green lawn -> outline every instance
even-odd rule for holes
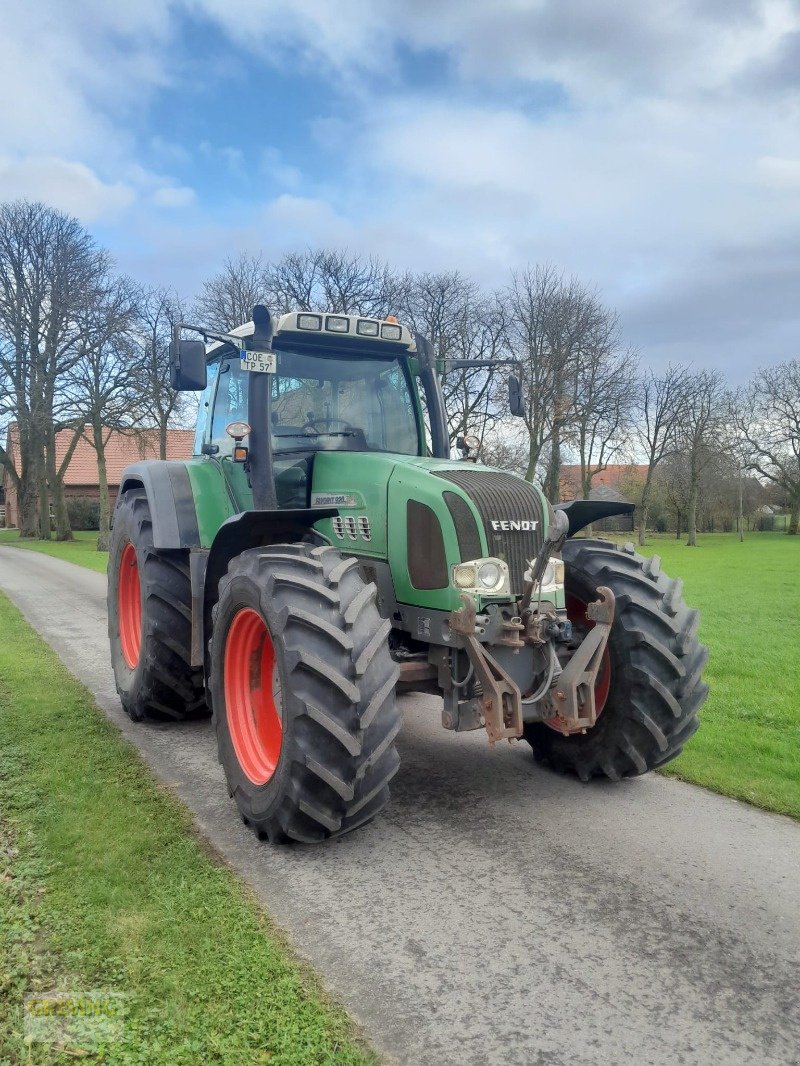
[[[800,818],[800,538],[783,534],[753,533],[741,544],[734,534],[702,535],[695,549],[672,537],[653,538],[641,552],[660,555],[669,575],[683,578],[686,602],[702,611],[700,636],[710,649],[707,677],[711,690],[702,714],[702,726],[681,755],[665,772],[756,805]]]
[[[207,852],[182,805],[156,783],[137,755],[5,597],[0,596],[0,1025],[0,1062],[47,1064],[83,1061],[119,1064],[272,1064],[375,1063],[374,1056],[360,1041],[345,1013],[328,1002],[308,970],[295,960],[268,919],[236,878]],[[73,1043],[24,1045],[21,1034],[23,996],[55,990],[77,997],[94,990],[120,995],[124,1018],[121,1036],[87,1054]]]
[[[73,541],[63,542],[20,539],[18,531],[0,529],[0,545],[10,545],[51,555],[102,572],[106,572],[108,553],[97,551],[97,532],[75,532]]]

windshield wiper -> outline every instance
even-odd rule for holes
[[[359,428],[343,431],[316,431],[310,432],[272,433],[276,437],[288,437],[313,439],[322,436],[358,436]]]

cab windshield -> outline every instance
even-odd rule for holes
[[[323,357],[296,350],[277,351],[277,371],[271,378],[272,449],[274,454],[327,450],[392,452],[419,455],[419,432],[408,371],[398,358],[341,358],[341,354]],[[232,443],[224,428],[232,421],[248,419],[247,392],[251,372],[243,371],[238,355],[221,362],[212,419],[211,440],[223,455],[229,452]]]

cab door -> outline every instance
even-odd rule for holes
[[[233,421],[247,421],[248,407],[247,398],[248,374],[241,369],[241,360],[237,357],[224,360],[220,363],[212,407],[210,411],[206,451],[222,469],[235,511],[239,512],[252,509],[253,497],[243,463],[232,461],[234,441],[226,432],[226,427]]]

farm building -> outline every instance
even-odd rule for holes
[[[128,465],[142,460],[159,458],[159,430],[141,430],[131,434],[109,429],[107,433],[106,455],[107,475],[112,507],[119,489],[122,472]],[[89,426],[76,445],[66,472],[64,482],[66,498],[99,499],[99,482],[96,453],[89,440]],[[191,430],[170,429],[167,433],[167,459],[186,459],[192,455],[194,434]],[[3,468],[0,498],[5,500],[5,527],[15,527],[18,522],[17,497],[15,486],[7,471]],[[63,462],[74,433],[68,429],[56,434],[56,463]],[[17,466],[16,427],[12,424],[8,429],[6,449],[13,462]]]
[[[632,502],[624,491],[639,481],[643,482],[647,473],[647,466],[640,464],[612,464],[596,473],[593,478],[589,499],[597,501],[620,502]],[[560,499],[566,502],[582,498],[581,483],[581,469],[579,464],[561,465],[560,474]],[[595,528],[608,531],[628,532],[634,530],[634,515],[610,518],[595,524]]]

